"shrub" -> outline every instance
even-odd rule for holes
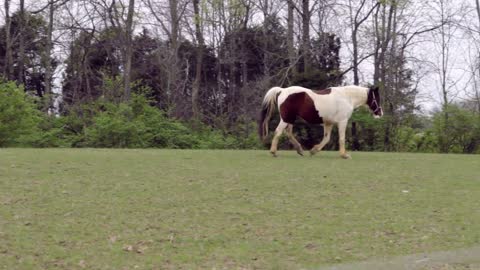
[[[479,117],[470,111],[454,105],[449,105],[446,111],[437,112],[434,116],[433,127],[433,131],[436,135],[439,149],[442,152],[467,153],[474,153],[480,146],[480,122]],[[445,112],[448,116],[448,120],[445,123]]]
[[[111,107],[106,111],[99,113],[93,120],[93,125],[86,128],[85,133],[86,145],[94,147],[105,147],[126,148],[124,147],[137,148],[146,147],[149,143],[145,141],[147,136],[145,124],[135,119],[131,108],[125,104],[121,104],[117,107]]]
[[[22,88],[17,86],[14,82],[4,82],[0,81],[0,147],[11,146],[22,146],[27,144],[38,131],[37,127],[41,119],[40,116],[40,111],[37,110],[33,101],[29,96],[27,96]]]
[[[192,133],[190,129],[178,121],[169,118],[161,111],[156,108],[149,105],[149,101],[143,95],[133,95],[131,102],[117,104],[109,102],[99,102],[89,105],[99,108],[97,113],[92,117],[92,124],[85,126],[85,138],[84,143],[80,146],[101,147],[128,148],[143,148],[148,147],[171,148],[199,148],[200,143],[198,137]]]
[[[66,117],[44,116],[41,120],[38,127],[38,131],[31,136],[29,142],[29,146],[38,147],[71,147],[77,136],[68,129],[70,119]]]

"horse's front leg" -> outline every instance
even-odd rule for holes
[[[351,158],[349,154],[346,153],[345,144],[345,137],[348,120],[346,120],[338,123],[339,139],[339,144],[340,150],[339,148],[340,156],[345,159],[349,159]]]

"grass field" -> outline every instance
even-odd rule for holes
[[[322,266],[400,255],[470,247],[480,245],[480,156],[459,155],[373,153],[352,153],[352,160],[342,160],[333,152],[323,152],[313,157],[300,157],[293,152],[281,151],[278,158],[271,158],[267,151],[123,150],[62,149],[0,149],[0,269],[301,269],[316,269]]]

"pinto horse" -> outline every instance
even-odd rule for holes
[[[334,124],[338,125],[339,136],[340,156],[346,159],[350,158],[345,149],[345,135],[348,121],[355,109],[361,106],[368,106],[374,117],[378,118],[383,115],[383,111],[380,105],[380,97],[378,87],[372,87],[368,88],[352,85],[341,87],[334,87],[323,90],[316,91],[298,86],[294,86],[286,88],[274,87],[267,92],[262,103],[262,110],[259,123],[259,130],[260,136],[263,140],[268,134],[268,124],[277,104],[280,115],[280,122],[275,131],[270,150],[271,154],[276,157],[278,141],[283,132],[285,131],[289,139],[299,154],[303,156],[303,148],[293,135],[293,124],[298,116],[310,124],[323,124],[324,128],[324,136],[321,142],[313,147],[309,153],[313,155],[318,152],[329,142],[332,129]]]

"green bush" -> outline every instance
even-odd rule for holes
[[[433,118],[433,131],[436,135],[437,139],[437,143],[440,152],[467,153],[475,153],[480,146],[480,121],[479,117],[470,111],[455,105],[450,105],[447,109],[436,113]],[[445,113],[449,117],[445,121]]]
[[[41,121],[40,112],[35,107],[33,100],[25,94],[24,90],[13,82],[4,82],[0,81],[0,147],[11,146],[21,146],[28,145],[29,141],[34,137],[38,131],[38,125]]]
[[[438,140],[436,135],[432,130],[428,130],[424,132],[420,132],[414,135],[414,139],[416,146],[416,151],[418,152],[422,152],[433,153],[438,152]]]
[[[37,132],[32,135],[29,140],[28,146],[37,147],[71,147],[75,137],[66,127],[68,126],[68,118],[64,117],[46,116],[41,119],[41,121],[39,124]]]
[[[406,126],[401,126],[396,129],[395,135],[394,133],[393,143],[395,146],[395,151],[402,152],[413,152],[417,151],[417,143],[415,140],[415,131],[413,128]]]
[[[86,145],[94,147],[104,147],[108,148],[113,147],[121,148],[126,147],[132,147],[139,148],[144,147],[149,143],[145,141],[146,134],[145,125],[140,121],[134,119],[131,108],[124,104],[120,104],[117,108],[110,108],[107,111],[99,113],[93,120],[93,125],[86,128],[85,133]]]
[[[89,105],[97,108],[91,111],[97,111],[92,118],[92,123],[88,125],[84,128],[84,138],[83,143],[78,146],[99,147],[130,148],[158,147],[160,148],[198,148],[200,144],[198,137],[189,130],[184,124],[169,118],[161,111],[149,105],[149,101],[143,95],[133,95],[131,102],[117,104],[109,102],[99,102]]]
[[[190,126],[177,120],[170,118],[162,111],[150,105],[151,101],[143,95],[133,95],[129,102],[119,102],[102,99],[96,102],[70,108],[66,116],[45,118],[40,126],[42,132],[33,141],[32,146],[39,147],[94,147],[117,148],[144,148],[148,147],[180,149],[248,149],[261,147],[256,135],[254,123],[239,126],[238,134],[245,134],[235,136],[226,134],[198,123]]]
[[[383,139],[385,131],[385,124],[387,121],[388,115],[378,119],[373,118],[369,110],[362,107],[354,112],[350,121],[351,126],[351,122],[355,121],[357,125],[357,135],[356,139],[358,140],[361,151],[382,151],[384,147],[383,143]],[[349,143],[353,143],[353,138],[351,138],[351,134],[347,134],[347,139]]]

